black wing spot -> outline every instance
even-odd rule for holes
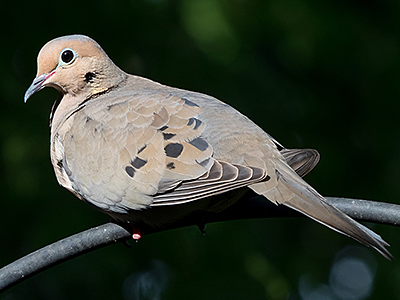
[[[195,125],[193,129],[195,130],[199,129],[198,128],[202,123],[203,122],[197,119],[195,119],[196,124]]]
[[[148,145],[144,145],[143,147],[138,150],[137,154],[140,154],[147,146]]]
[[[268,181],[272,178],[268,175],[267,175],[264,180],[264,181]]]
[[[57,161],[57,165],[60,169],[63,168],[63,160],[61,159]]]
[[[158,129],[161,131],[163,131],[167,129],[169,127],[165,125],[166,126],[164,126]]]
[[[195,117],[194,119],[193,117],[189,119],[187,125],[190,126],[194,123]]]
[[[164,140],[168,140],[174,137],[175,135],[176,137],[176,134],[170,133],[163,133],[164,139]]]
[[[199,137],[189,142],[192,145],[201,151],[205,151],[208,147],[209,146],[207,142],[201,138]]]
[[[147,165],[147,161],[142,159],[138,157],[137,157],[132,161],[130,163],[135,169],[139,169],[145,165],[146,163]]]
[[[176,158],[182,153],[183,149],[183,145],[178,143],[171,143],[166,146],[165,146],[164,150],[165,150],[167,156],[172,158]]]
[[[126,172],[132,179],[134,176],[135,171],[133,167],[129,166],[128,165],[125,169]]]
[[[169,162],[171,163],[168,163],[166,167],[168,167],[166,168],[173,170],[171,169],[175,169],[174,163],[173,162]]]
[[[196,160],[197,163],[203,167],[206,167],[209,162],[211,158],[208,158],[204,160],[200,162],[199,162]]]
[[[183,101],[184,99],[185,104],[189,106],[195,107],[199,107],[198,105],[191,101],[185,98],[182,98]]]

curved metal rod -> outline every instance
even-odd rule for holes
[[[34,275],[60,263],[103,247],[120,242],[124,242],[132,237],[132,231],[114,223],[107,223],[84,231],[58,241],[33,252],[19,259],[0,269],[0,292],[2,292]],[[201,218],[192,216],[170,226],[159,229],[147,228],[141,228],[142,235],[193,225],[200,226],[207,223],[241,219],[258,218],[283,217],[295,217],[303,215],[283,206],[277,206],[259,196],[253,196],[243,201],[239,201],[222,212],[215,214],[202,215]],[[400,205],[357,199],[340,198],[326,197],[330,203],[356,220],[379,223],[389,225],[400,226]]]

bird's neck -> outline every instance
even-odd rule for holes
[[[85,74],[86,79],[90,85],[89,93],[87,96],[87,98],[95,96],[99,94],[103,94],[109,90],[117,87],[127,80],[128,75],[111,62],[111,63],[106,65],[94,72],[89,72]]]

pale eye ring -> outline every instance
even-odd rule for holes
[[[75,51],[69,48],[66,48],[61,51],[59,59],[59,64],[63,65],[70,64],[76,59],[77,55]]]

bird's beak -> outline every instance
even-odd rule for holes
[[[43,74],[36,77],[33,81],[31,85],[27,90],[25,93],[24,100],[25,104],[31,96],[35,93],[39,91],[46,86],[44,86],[44,85],[47,79],[52,76],[55,72],[56,71],[53,71],[47,74]]]

